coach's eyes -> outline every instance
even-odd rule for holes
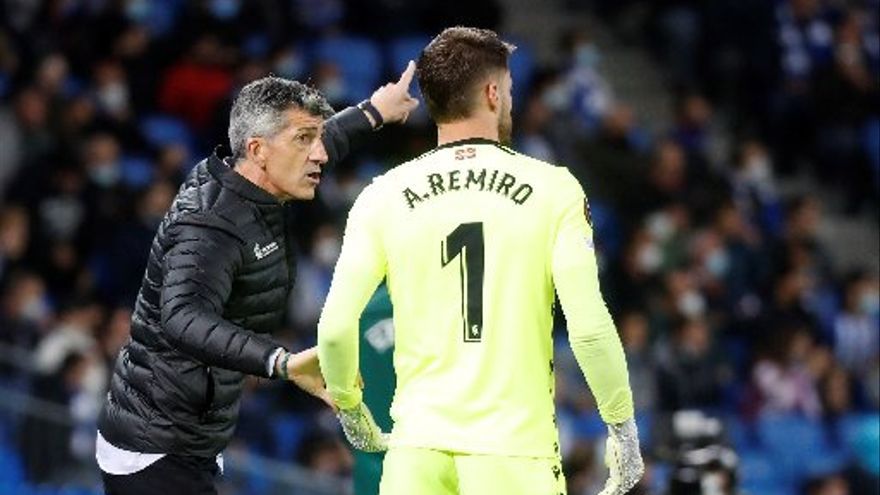
[[[296,143],[303,146],[307,146],[311,144],[315,139],[315,135],[306,133],[307,134],[302,134],[296,135],[294,139]]]

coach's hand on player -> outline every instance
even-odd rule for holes
[[[415,72],[415,63],[410,61],[397,82],[386,84],[375,91],[370,98],[370,102],[378,111],[382,118],[384,123],[405,122],[410,112],[418,106],[418,100],[410,95],[409,88]],[[369,117],[375,128],[376,124],[368,113]]]
[[[320,399],[333,408],[334,404],[326,388],[324,380],[320,370],[317,347],[313,347],[297,353],[288,353],[287,358],[283,355],[276,360],[276,372],[282,377],[296,384],[299,388]],[[286,364],[286,371],[280,368]]]
[[[353,447],[359,450],[367,452],[379,452],[386,451],[388,447],[388,434],[382,432],[376,423],[365,403],[361,402],[351,408],[338,410],[337,415],[343,428],[346,437]]]
[[[644,466],[640,450],[637,427],[634,419],[630,419],[622,423],[615,425],[608,425],[609,434],[606,444],[605,462],[609,469],[609,477],[604,488],[599,495],[623,495],[638,483],[644,472]]]

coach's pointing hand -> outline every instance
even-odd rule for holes
[[[369,100],[382,117],[382,121],[378,125],[396,122],[405,122],[410,112],[418,106],[418,100],[410,95],[409,88],[415,72],[415,63],[410,61],[397,82],[386,84],[375,91]],[[375,128],[378,124],[370,113],[366,112]]]

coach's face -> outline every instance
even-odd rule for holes
[[[265,141],[264,160],[264,169],[268,180],[276,191],[276,195],[283,200],[295,199],[302,200],[310,200],[314,198],[316,188],[320,182],[323,165],[327,162],[328,157],[321,138],[324,119],[299,109],[290,109],[283,113],[287,123],[283,130]]]

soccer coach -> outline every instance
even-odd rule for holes
[[[268,76],[249,83],[238,94],[232,106],[228,132],[232,157],[220,158],[216,152],[195,166],[159,227],[150,250],[148,264],[132,315],[131,340],[122,348],[116,362],[105,407],[99,419],[96,454],[107,495],[216,494],[215,479],[223,467],[220,455],[231,439],[236,424],[245,375],[286,379],[329,403],[314,348],[293,354],[267,336],[281,326],[288,296],[295,279],[295,250],[285,205],[290,200],[312,200],[324,166],[342,160],[352,147],[386,122],[403,121],[418,102],[407,93],[415,67],[412,62],[397,82],[380,87],[366,102],[334,114],[321,93],[298,82]]]

